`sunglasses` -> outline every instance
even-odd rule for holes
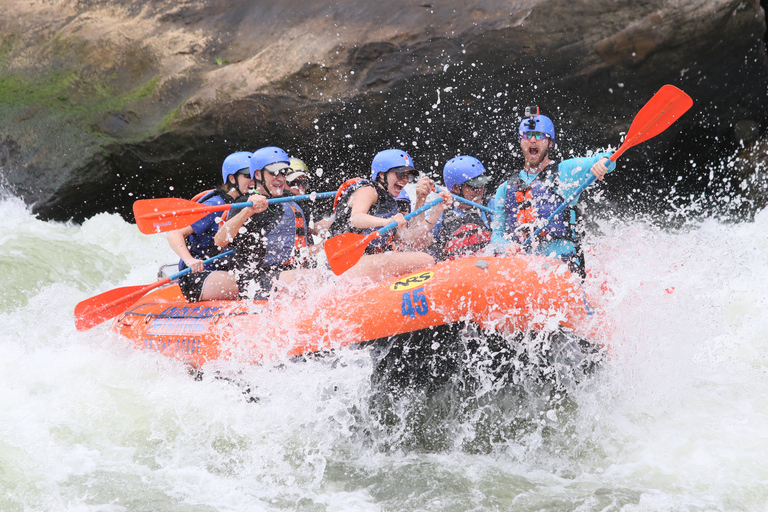
[[[291,168],[285,168],[277,170],[269,170],[265,168],[264,170],[273,176],[283,175],[284,176],[293,171]]]
[[[521,136],[524,139],[536,141],[544,140],[549,138],[549,135],[545,133],[536,131],[530,131],[522,133]]]
[[[409,183],[415,182],[419,172],[415,171],[394,171],[397,178],[397,180],[402,180],[407,179]]]
[[[250,179],[250,170],[246,168],[247,169],[241,169],[235,174],[244,176]]]
[[[304,187],[306,185],[307,181],[306,179],[296,179],[289,182],[290,187],[291,186],[300,186]]]

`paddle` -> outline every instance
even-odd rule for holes
[[[626,150],[661,133],[686,112],[693,104],[693,100],[683,91],[672,85],[664,85],[642,108],[635,117],[630,127],[624,142],[608,159],[614,163]],[[595,175],[590,175],[567,200],[550,215],[542,226],[538,228],[523,242],[522,246],[525,247],[530,244],[535,237],[543,231],[556,216],[563,212],[566,207],[597,179]]]
[[[326,255],[330,266],[335,275],[340,275],[356,264],[362,256],[370,242],[377,238],[382,234],[397,227],[397,222],[391,222],[391,223],[367,235],[352,233],[343,233],[325,241],[324,246]],[[408,220],[428,210],[444,200],[440,198],[430,202],[406,215],[404,219]]]
[[[494,212],[493,210],[487,207],[469,200],[461,196],[454,193],[451,193],[455,200],[469,205],[492,215]]]
[[[178,198],[140,199],[132,205],[138,229],[145,234],[152,234],[176,230],[190,225],[207,215],[213,212],[237,209],[253,206],[253,202],[247,202],[217,205],[206,205],[193,201]],[[326,198],[335,196],[335,191],[294,196],[288,196],[269,199],[267,204],[276,204],[286,202]]]
[[[451,192],[451,194],[455,200],[466,204],[479,209],[483,211],[492,215],[495,212],[491,209],[478,203],[476,203],[461,196],[455,193]],[[446,188],[442,187],[437,186],[439,187],[435,187],[435,192],[440,192]]]
[[[191,272],[190,267],[179,272],[149,285],[129,286],[110,290],[80,302],[76,305],[74,313],[76,327],[78,331],[84,331],[118,315],[124,311],[149,291],[164,285]],[[203,261],[207,264],[230,255],[234,252],[230,250]]]

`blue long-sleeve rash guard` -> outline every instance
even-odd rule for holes
[[[592,157],[575,158],[562,161],[558,166],[558,186],[555,191],[567,200],[589,176],[591,167],[603,157],[609,157],[612,153],[599,153]],[[508,181],[505,181],[497,190],[494,196],[494,209],[493,220],[491,224],[492,230],[491,244],[498,252],[510,242],[504,236],[508,222],[505,209]],[[543,242],[535,249],[537,254],[558,256],[573,253],[575,249],[574,243],[567,240],[553,240]],[[536,178],[537,174],[529,174],[524,171],[520,171],[519,176],[524,183],[529,184]],[[575,206],[580,197],[580,193],[567,204],[570,206]],[[612,172],[616,166],[615,162],[609,162],[607,166],[608,172]]]

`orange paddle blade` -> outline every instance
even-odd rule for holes
[[[370,242],[379,236],[379,231],[375,231],[367,235],[351,233],[343,233],[325,241],[324,246],[325,252],[330,266],[335,275],[340,275],[356,264],[361,258]]]
[[[140,231],[145,234],[152,234],[171,231],[188,226],[212,212],[230,210],[230,204],[216,205],[203,205],[196,202],[178,198],[161,198],[159,199],[147,199],[134,201],[133,210],[137,225]]]
[[[74,313],[76,330],[85,331],[107,320],[115,317],[124,311],[149,291],[171,281],[167,277],[151,285],[133,286],[123,287],[111,290],[80,302],[76,305]]]
[[[693,100],[683,91],[672,85],[665,85],[645,104],[635,117],[630,127],[624,142],[621,146],[611,157],[611,161],[615,161],[624,151],[662,132],[683,115],[693,104]]]

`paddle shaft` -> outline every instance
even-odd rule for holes
[[[374,239],[379,237],[384,233],[390,230],[397,228],[398,224],[397,222],[392,222],[366,236],[360,243],[364,243],[366,246]],[[430,202],[408,214],[404,216],[406,221],[428,210],[444,200],[440,198]],[[339,251],[338,255],[343,255],[352,251],[355,247],[352,245],[343,250]]]
[[[254,206],[252,202],[248,202],[212,205],[198,203],[194,201],[176,198],[161,198],[157,199],[142,199],[135,202],[133,208],[137,226],[143,234],[152,234],[171,231],[192,225],[199,220],[212,213]],[[283,197],[268,199],[266,203],[271,204],[319,199],[335,196],[335,192],[323,192],[296,196],[291,195]]]
[[[191,272],[192,268],[188,267],[187,268],[158,281],[132,293],[104,305],[102,309],[107,309],[136,296],[142,296],[153,289],[154,289],[177,279]],[[208,264],[231,255],[235,252],[233,250],[229,250],[205,260],[204,260],[203,264]]]
[[[210,213],[218,211],[222,211],[240,209],[254,206],[253,202],[250,201],[246,202],[215,205],[207,205],[201,204],[188,208],[183,212],[187,214],[199,212],[202,213]],[[288,202],[301,201],[315,199],[321,199],[335,196],[336,191],[329,191],[320,193],[295,196],[288,196],[268,199],[267,203],[270,205]],[[141,215],[142,219],[161,219],[169,216],[169,211],[160,210],[155,212],[148,212]]]
[[[392,222],[366,235],[347,232],[338,235],[325,241],[325,250],[328,262],[334,274],[339,275],[346,271],[357,263],[365,252],[369,244],[383,233],[390,230],[394,229],[398,226],[397,222]],[[441,197],[404,216],[405,220],[409,220],[417,215],[421,214],[443,201]]]
[[[269,199],[267,202],[271,205],[287,202],[326,198],[335,196],[336,191],[329,191],[320,193],[300,195],[298,196],[289,196]],[[220,209],[216,206],[217,210],[211,209],[211,211],[234,209],[240,209],[253,206],[253,202],[234,203],[227,205],[221,205]]]
[[[413,211],[406,215],[404,217],[406,221],[425,212],[438,204],[444,200],[442,198],[438,198]],[[397,228],[398,225],[397,222],[392,222],[379,229],[376,232],[380,235],[387,231]]]
[[[205,260],[203,262],[204,265],[226,257],[231,255],[235,252],[233,250],[229,250]],[[172,275],[167,278],[171,281],[175,280],[191,272],[191,268],[188,267]]]
[[[451,194],[455,200],[479,209],[489,214],[493,215],[494,211],[487,207],[467,199],[455,193],[451,192]],[[442,187],[436,187],[436,192],[439,192],[445,188]]]

